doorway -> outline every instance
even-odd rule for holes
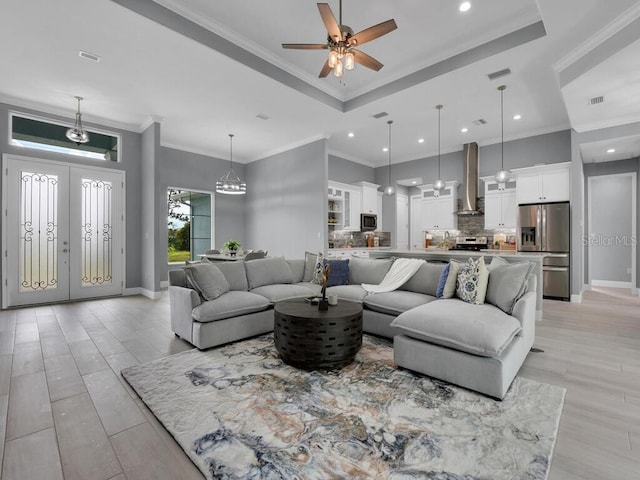
[[[6,214],[3,218],[3,230],[2,247],[5,258],[3,265],[3,308],[16,306],[56,302],[121,294],[123,290],[124,228],[124,172],[57,162],[5,155],[3,159],[3,204]]]
[[[588,277],[590,286],[601,287],[630,288],[635,294],[636,276],[636,172],[623,173],[588,177],[588,236],[586,240],[588,249]]]

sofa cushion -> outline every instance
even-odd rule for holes
[[[462,264],[463,263],[453,260],[449,261],[449,271],[444,286],[441,299],[442,298],[446,299],[451,298],[455,295],[457,280],[458,272]]]
[[[534,265],[529,262],[519,262],[510,264],[492,267],[489,276],[489,280],[486,297],[486,302],[490,303],[496,306],[506,313],[511,314],[516,303],[526,291],[528,278]]]
[[[213,300],[230,290],[230,285],[221,271],[216,265],[209,263],[199,263],[183,267],[189,284],[199,293],[204,300]]]
[[[302,281],[305,282],[310,282],[313,280],[314,272],[314,268],[316,264],[318,253],[307,252],[305,252],[304,269],[304,273]]]
[[[477,305],[464,302],[458,299],[445,299],[434,301],[404,312],[391,322],[391,326],[398,328],[407,336],[435,344],[481,356],[492,357],[499,357],[521,328],[519,321],[490,304]]]
[[[292,272],[285,259],[281,257],[273,257],[271,258],[258,259],[247,262],[243,262],[246,269],[249,291],[264,285],[279,284],[290,284],[294,281]]]
[[[303,298],[312,296],[316,294],[314,290],[308,287],[303,283],[299,283],[295,284],[278,284],[264,285],[251,290],[251,292],[265,297],[269,302],[273,304],[279,301],[297,298]]]
[[[230,291],[248,291],[248,285],[245,267],[241,261],[226,261],[222,262],[219,262],[215,264],[225,276],[230,285]]]
[[[488,282],[489,273],[484,262],[484,256],[476,259],[469,258],[467,262],[461,266],[458,274],[456,286],[456,296],[466,302],[477,304],[483,304],[485,300]]]
[[[338,295],[339,299],[349,300],[357,302],[362,303],[364,299],[367,295],[367,291],[359,285],[340,285],[327,288],[326,295]]]
[[[305,260],[301,259],[287,259],[286,261],[289,266],[292,273],[293,280],[292,283],[302,282],[304,277]]]
[[[436,296],[437,292],[438,282],[446,264],[425,262],[420,267],[416,273],[403,285],[399,288],[402,290]]]
[[[352,257],[349,268],[349,282],[351,285],[370,284],[380,284],[389,270],[394,260],[393,258],[383,259],[369,259],[354,257]]]
[[[325,260],[325,265],[329,265],[329,275],[327,283],[327,287],[339,285],[349,285],[349,259],[339,260],[332,260]]]
[[[315,295],[320,295],[322,287],[319,285],[314,283],[308,282],[299,282],[295,284],[297,285],[304,286],[314,293],[312,294]]]
[[[370,294],[365,297],[363,303],[367,308],[371,310],[396,316],[406,311],[418,306],[423,305],[436,299],[434,296],[409,291],[397,290],[396,291]]]
[[[215,321],[261,311],[270,307],[270,303],[265,297],[250,292],[234,291],[230,291],[213,300],[207,301],[192,309],[192,315],[195,320],[202,323]]]

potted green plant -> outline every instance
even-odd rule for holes
[[[240,246],[240,244],[237,240],[229,239],[231,240],[227,240],[224,244],[224,248],[228,250],[231,256],[235,256]]]

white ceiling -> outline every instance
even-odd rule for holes
[[[472,0],[472,10],[462,15],[455,0],[384,2],[377,0],[344,0],[343,21],[357,31],[394,17],[398,29],[359,48],[386,65],[377,73],[359,66],[345,74],[341,83],[332,77],[316,78],[327,52],[282,50],[280,43],[322,43],[326,35],[315,3],[291,0],[253,1],[157,0],[120,1],[144,9],[143,16],[111,0],[84,0],[80,9],[77,0],[2,0],[0,20],[0,101],[73,117],[75,106],[74,95],[82,95],[85,121],[141,131],[152,119],[162,123],[162,144],[224,158],[228,158],[228,133],[234,133],[234,160],[251,161],[323,137],[328,138],[331,153],[370,165],[386,165],[387,119],[393,119],[392,161],[396,163],[437,153],[437,113],[433,106],[442,103],[442,153],[459,150],[464,142],[493,143],[500,139],[499,85],[505,82],[505,140],[594,123],[574,99],[587,98],[595,91],[610,99],[623,95],[634,102],[612,101],[599,117],[611,125],[627,123],[638,110],[638,42],[628,44],[561,87],[559,77],[581,58],[576,52],[583,51],[621,18],[640,15],[640,2],[633,0]],[[518,36],[519,29],[543,20],[547,35],[505,50]],[[157,14],[165,6],[217,34],[208,38],[191,22],[182,22],[183,34],[176,32],[176,16]],[[514,74],[491,82],[486,74],[508,67]],[[102,56],[99,64],[78,57],[79,49]],[[231,48],[213,37],[226,39],[243,48]],[[383,110],[391,115],[378,120],[371,116]],[[482,117],[488,124],[477,128],[472,122]],[[332,0],[329,4],[338,16],[338,1]],[[523,115],[520,121],[511,120],[515,112]],[[255,118],[259,114],[269,115],[268,121]]]
[[[640,157],[640,134],[632,136],[615,138],[616,139],[590,142],[581,144],[580,149],[584,163],[596,163]],[[611,153],[610,150],[616,150]]]

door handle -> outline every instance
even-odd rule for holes
[[[543,271],[558,272],[568,272],[569,268],[567,267],[549,267],[543,266]]]

